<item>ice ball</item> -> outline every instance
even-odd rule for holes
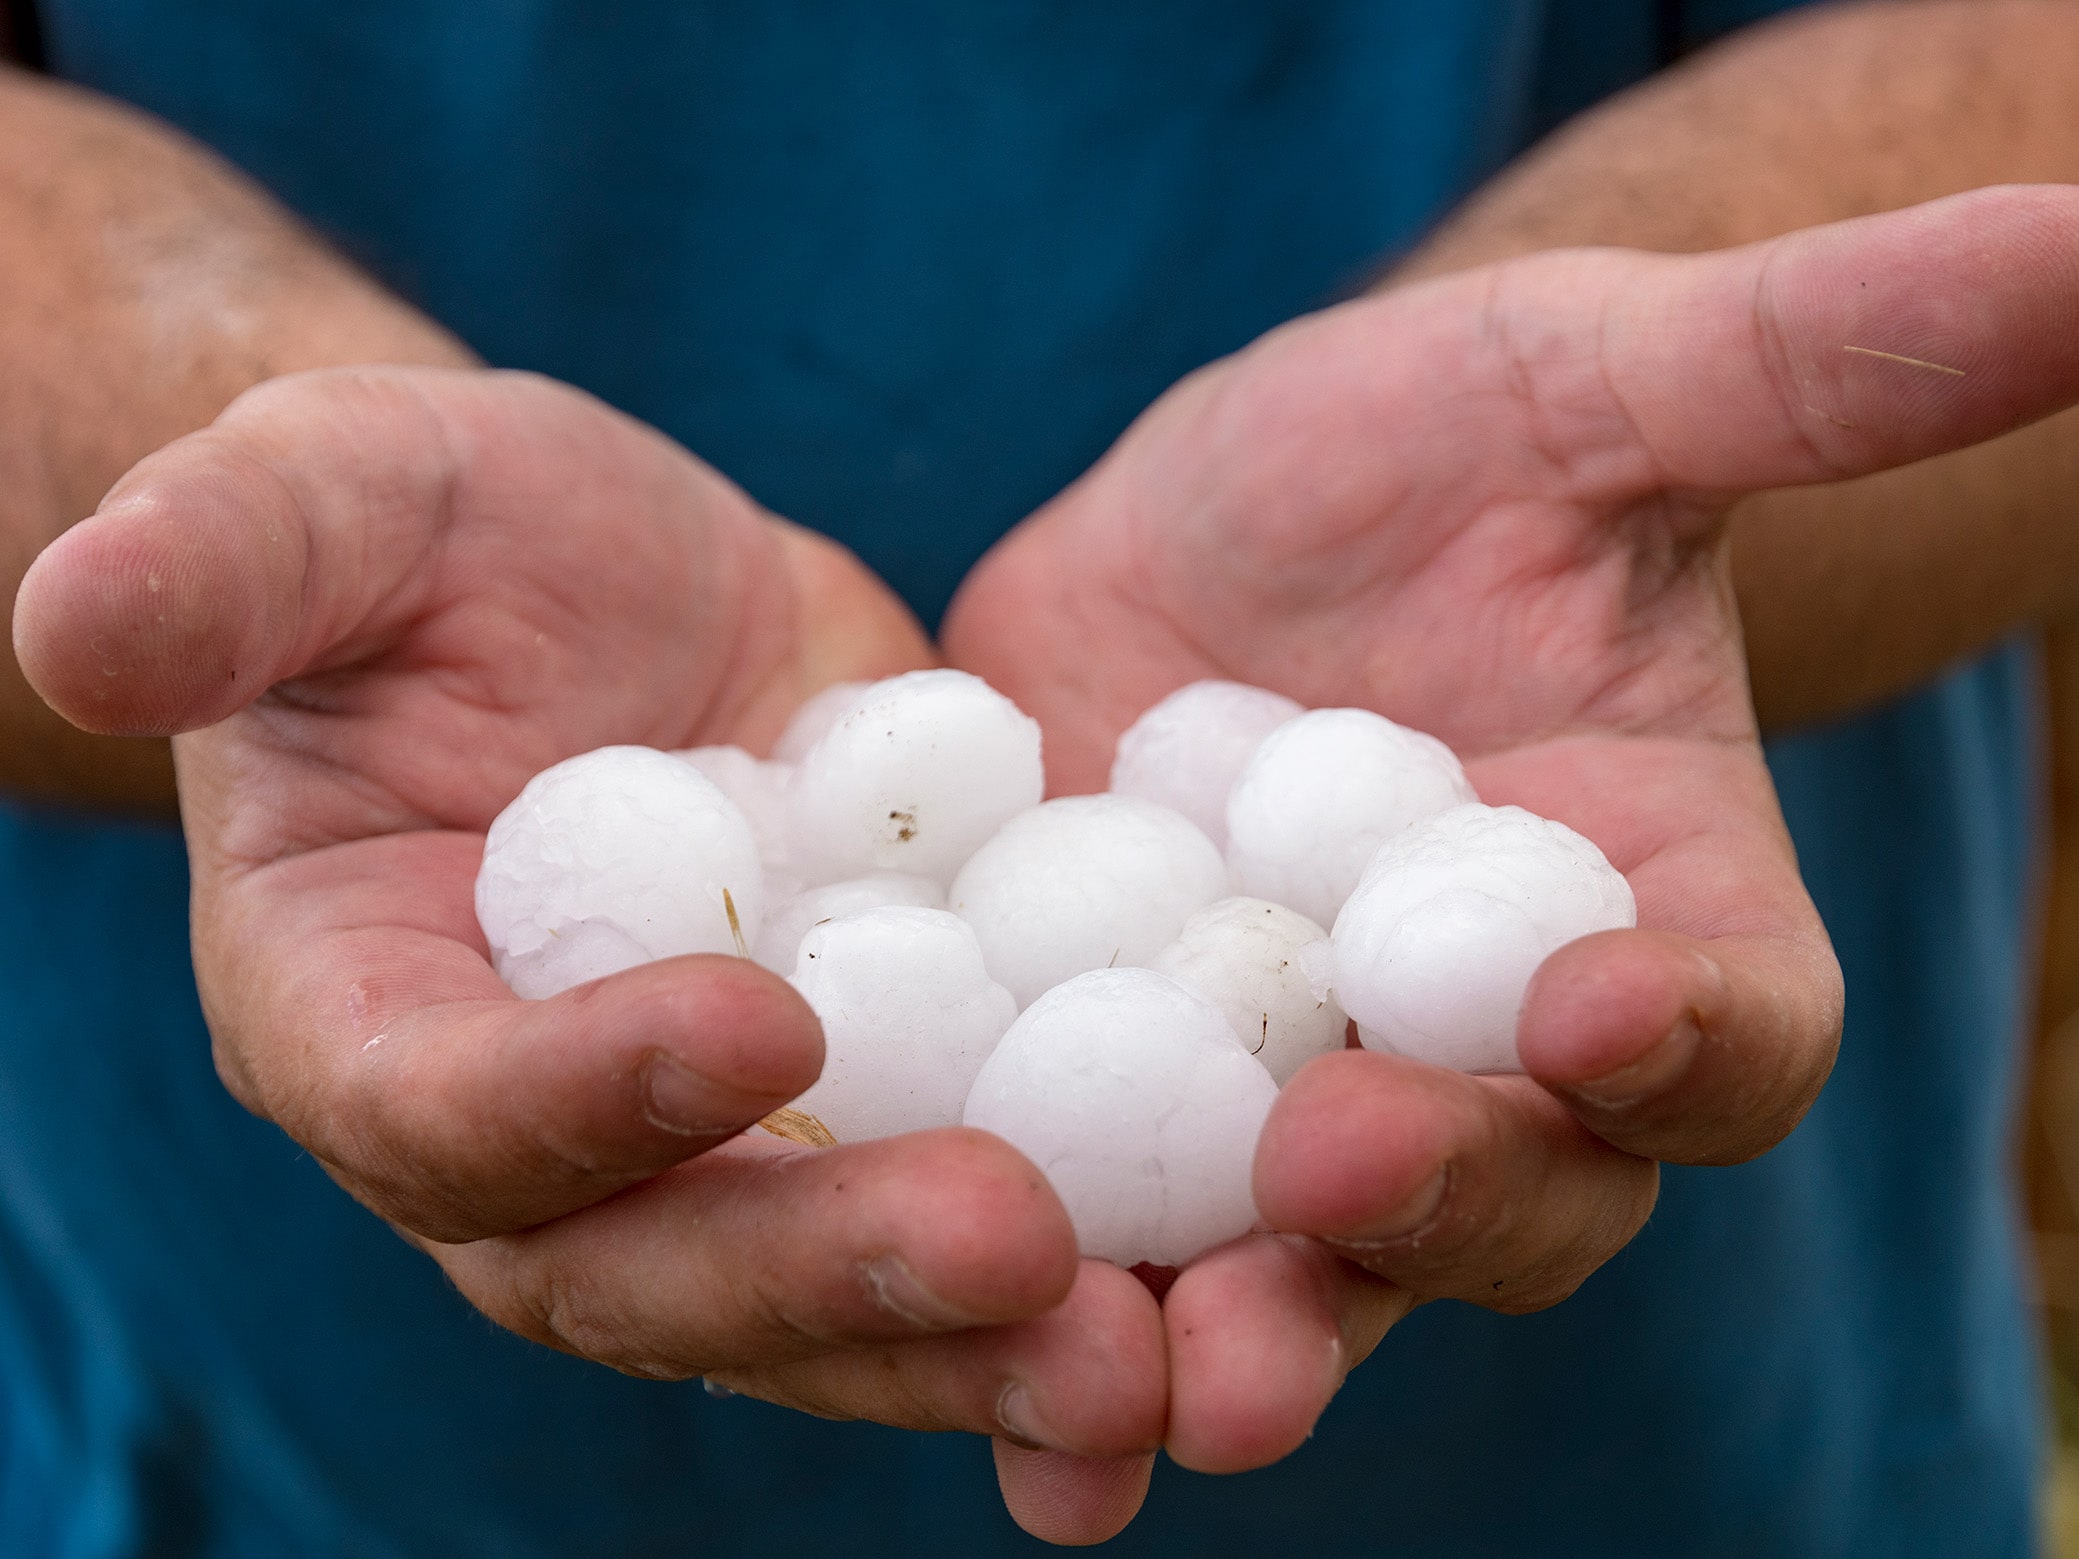
[[[1477,798],[1459,762],[1443,742],[1363,709],[1318,709],[1291,718],[1262,741],[1237,779],[1227,803],[1228,857],[1238,891],[1286,905],[1325,925],[1330,924],[1380,846],[1409,825]]]
[[[1304,712],[1301,704],[1281,694],[1232,681],[1204,680],[1184,686],[1147,710],[1120,736],[1108,784],[1112,792],[1138,796],[1172,808],[1197,825],[1220,848],[1227,843],[1226,807],[1231,788],[1257,747],[1272,730]]]
[[[966,1124],[1001,1135],[1043,1170],[1071,1217],[1082,1253],[1121,1264],[1181,1265],[1214,1246],[1247,1232],[1257,1220],[1250,1180],[1255,1146],[1278,1086],[1233,1034],[1219,1008],[1164,975],[1142,968],[1118,968],[1087,972],[1047,992],[1013,1023],[977,1076],[964,1113]]]
[[[490,826],[475,890],[476,911],[500,976],[521,997],[540,998],[633,964],[680,954],[737,951],[730,909],[746,940],[759,933],[764,903],[763,873],[750,826],[740,809],[704,773],[667,753],[644,747],[612,746],[566,760],[536,775]]]
[[[1039,725],[977,677],[948,669],[910,673],[875,684],[859,695],[801,761],[789,794],[796,860],[811,883],[835,881],[887,869],[944,881],[1008,819],[1039,801],[1044,787]]]
[[[1446,811],[1398,835],[1380,850],[1338,918],[1332,935],[1334,992],[1359,1027],[1362,1043],[1468,1072],[1520,1071],[1515,1030],[1526,990],[1537,967],[1553,950],[1583,935],[1637,924],[1632,889],[1592,842],[1566,826],[1516,807],[1471,804]]]
[[[729,744],[675,750],[672,755],[693,765],[713,781],[741,810],[750,826],[771,886],[772,877],[790,871],[791,844],[786,796],[794,765],[757,758],[746,750]]]
[[[1227,870],[1219,852],[1196,826],[1166,807],[1135,797],[1104,794],[1059,798],[1014,817],[965,864],[950,889],[948,905],[974,927],[989,969],[1024,1006],[1057,984],[1087,970],[1145,964],[1174,939],[1190,915],[1228,891]]]
[[[793,1106],[819,1120],[841,1143],[958,1124],[970,1086],[1017,1011],[1009,993],[988,977],[972,929],[944,910],[890,905],[811,927],[803,938],[791,981],[824,1025],[825,1059],[820,1079]]]
[[[931,880],[888,871],[802,891],[770,909],[752,952],[760,964],[784,976],[793,973],[802,940],[813,926],[886,906],[905,906],[944,910],[945,891]]]
[[[1306,950],[1324,940],[1324,930],[1298,912],[1262,899],[1236,897],[1219,900],[1189,918],[1176,940],[1153,958],[1151,966],[1218,1006],[1239,1038],[1282,1087],[1309,1059],[1344,1048],[1347,1024],[1342,1008],[1311,978]]]
[[[872,684],[858,681],[846,681],[829,685],[809,697],[799,706],[774,744],[772,760],[797,765]]]

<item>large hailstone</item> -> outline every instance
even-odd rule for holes
[[[763,966],[785,976],[794,971],[801,942],[811,928],[823,922],[837,920],[885,906],[904,906],[944,910],[945,891],[931,880],[886,871],[806,890],[775,905],[766,915],[764,927],[753,946],[753,957]]]
[[[758,759],[742,747],[717,745],[675,750],[672,755],[693,765],[708,777],[737,805],[749,824],[766,871],[768,890],[778,878],[791,876],[791,847],[786,794],[794,770],[791,763]]]
[[[949,890],[949,906],[974,927],[989,969],[1024,1006],[1074,974],[1114,966],[1143,966],[1176,936],[1190,915],[1228,891],[1227,871],[1219,852],[1197,827],[1169,809],[1139,798],[1104,794],[1058,798],[1015,816],[968,860]]]
[[[1286,905],[1323,924],[1330,924],[1380,846],[1407,826],[1477,798],[1457,758],[1443,742],[1363,709],[1318,709],[1294,717],[1263,740],[1236,781],[1227,803],[1228,857],[1238,891]]]
[[[1112,792],[1138,796],[1172,808],[1197,825],[1219,848],[1227,841],[1226,807],[1232,787],[1258,746],[1270,732],[1303,712],[1303,705],[1278,693],[1235,682],[1206,680],[1186,685],[1148,709],[1120,736],[1108,786]]]
[[[829,685],[812,695],[799,706],[774,744],[772,760],[792,765],[798,764],[872,684],[853,680]]]
[[[1257,1222],[1250,1178],[1256,1142],[1277,1094],[1277,1083],[1236,1038],[1219,1009],[1162,974],[1136,967],[1087,972],[1046,993],[1012,1024],[976,1079],[963,1115],[966,1124],[1001,1135],[1042,1169],[1071,1216],[1081,1252],[1121,1264],[1181,1265],[1214,1246],[1245,1233]]]
[[[1039,726],[979,678],[953,670],[913,672],[875,684],[857,696],[801,760],[789,793],[796,859],[810,882],[829,882],[877,871],[897,871],[945,882],[1004,821],[1040,801],[1044,785]]]
[[[987,975],[973,933],[963,921],[942,910],[890,905],[814,926],[803,939],[791,982],[817,1014],[825,1032],[825,1061],[819,1081],[793,1104],[822,1123],[842,1143],[960,1123],[967,1094],[978,1073],[1017,1012],[1010,994]]]
[[[1176,940],[1152,959],[1152,967],[1220,1007],[1230,1026],[1281,1087],[1311,1058],[1345,1048],[1346,1014],[1329,994],[1316,991],[1305,950],[1322,942],[1326,932],[1298,912],[1264,900],[1236,896],[1217,901],[1188,919]]]
[[[763,873],[749,824],[737,806],[699,770],[664,751],[617,745],[569,759],[535,776],[490,826],[475,891],[476,910],[500,976],[521,997],[538,998],[653,959],[692,953],[730,953],[760,930],[764,899]]]
[[[1382,848],[1337,919],[1332,936],[1334,993],[1359,1026],[1362,1043],[1468,1072],[1520,1071],[1515,1030],[1527,987],[1538,965],[1558,947],[1587,933],[1636,925],[1636,907],[1629,885],[1594,844],[1570,828],[1515,807],[1472,805],[1452,809],[1407,830]]]

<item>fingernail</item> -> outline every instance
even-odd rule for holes
[[[1003,1436],[1026,1450],[1061,1450],[1056,1437],[1037,1412],[1028,1389],[1021,1383],[1014,1381],[1005,1386],[998,1399],[996,1417]]]
[[[1599,1078],[1569,1087],[1566,1091],[1590,1104],[1609,1109],[1622,1109],[1659,1095],[1689,1067],[1703,1036],[1693,1013],[1686,1016],[1663,1038],[1633,1062]]]
[[[874,1298],[883,1308],[921,1329],[936,1331],[956,1329],[977,1324],[975,1319],[946,1302],[926,1287],[915,1275],[900,1256],[890,1253],[873,1258],[864,1265],[863,1271]]]
[[[654,1052],[645,1065],[642,1086],[644,1116],[653,1126],[676,1135],[688,1137],[719,1137],[735,1132],[737,1124],[716,1124],[717,1089],[711,1082],[667,1052]]]
[[[1450,1170],[1448,1164],[1441,1168],[1391,1214],[1369,1226],[1357,1235],[1334,1238],[1333,1243],[1360,1249],[1370,1249],[1402,1244],[1416,1238],[1436,1220],[1444,1202],[1448,1188]]]

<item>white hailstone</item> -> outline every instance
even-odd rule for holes
[[[571,758],[535,776],[490,826],[475,892],[476,912],[501,977],[520,997],[543,998],[578,983],[653,959],[699,952],[730,953],[760,929],[764,899],[763,874],[750,826],[737,806],[701,771],[663,751],[616,745]]]
[[[848,681],[829,685],[811,696],[800,705],[774,744],[772,757],[776,761],[797,765],[872,683]]]
[[[988,977],[971,928],[945,910],[889,905],[812,927],[803,939],[791,982],[817,1014],[824,1029],[825,1061],[819,1080],[793,1106],[817,1118],[841,1143],[958,1124],[972,1082],[1017,1012],[1010,994]]]
[[[989,968],[1023,1006],[1075,974],[1113,966],[1143,966],[1176,936],[1191,915],[1228,891],[1228,874],[1219,852],[1196,827],[1168,808],[1134,797],[1103,794],[1055,799],[1015,816],[970,858],[949,889],[949,906],[974,927]]]
[[[1228,857],[1238,891],[1284,904],[1324,924],[1330,924],[1380,846],[1409,825],[1477,798],[1458,760],[1441,741],[1362,709],[1317,709],[1295,717],[1264,738],[1236,782],[1228,801]]]
[[[1121,1264],[1181,1265],[1215,1245],[1246,1233],[1256,1221],[1251,1182],[1254,1147],[1278,1091],[1272,1077],[1236,1038],[1218,1008],[1165,976],[1146,969],[1120,968],[1085,973],[1046,993],[1013,1023],[977,1077],[964,1109],[965,1124],[1001,1135],[1042,1169],[1070,1215],[1082,1253]]]
[[[979,678],[952,670],[912,672],[875,684],[857,697],[801,761],[789,793],[796,861],[809,882],[829,882],[887,869],[944,881],[1009,818],[1038,802],[1045,789],[1039,725]]]
[[[1305,950],[1324,941],[1321,927],[1296,911],[1264,900],[1236,896],[1215,902],[1188,919],[1176,940],[1155,956],[1151,966],[1218,1006],[1237,1035],[1282,1087],[1309,1059],[1345,1048],[1346,1017],[1331,995],[1315,989]]]
[[[752,950],[757,963],[784,976],[793,972],[801,942],[812,927],[886,906],[904,906],[942,910],[946,907],[944,889],[927,879],[887,871],[803,891],[769,909],[763,928]]]
[[[1570,828],[1513,806],[1495,808],[1474,804],[1444,812],[1397,836],[1380,850],[1338,918],[1332,935],[1334,993],[1359,1026],[1362,1043],[1468,1072],[1520,1071],[1515,1030],[1528,983],[1539,964],[1556,948],[1583,935],[1637,924],[1632,889],[1594,844]]]
[[[1144,712],[1119,738],[1108,789],[1158,802],[1186,816],[1223,849],[1227,838],[1226,810],[1229,793],[1252,754],[1270,732],[1303,712],[1302,704],[1269,690],[1229,681],[1203,680],[1177,690]]]
[[[759,759],[738,746],[706,746],[675,750],[672,755],[694,766],[715,783],[744,812],[769,876],[787,873],[791,853],[786,796],[793,771],[793,764]]]

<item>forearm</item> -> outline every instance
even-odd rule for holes
[[[262,380],[298,369],[362,361],[453,363],[470,360],[460,343],[354,271],[250,182],[164,127],[117,105],[0,66],[0,601],[10,608],[23,571],[44,545],[91,510],[115,479],[150,451],[208,422],[241,391]],[[173,780],[165,743],[89,737],[59,719],[28,689],[11,655],[0,673],[0,792],[141,810],[170,810]]]
[[[2069,109],[2079,72],[2079,5],[2065,0],[1927,0],[1824,8],[1738,37],[1575,121],[1486,187],[1392,277],[1394,283],[1542,248],[1594,243],[1687,252],[1748,242],[1804,226],[1903,206],[1993,182],[2079,182],[2079,121]],[[2069,413],[1989,445],[1863,481],[1758,495],[1734,511],[1734,560],[1758,711],[1771,726],[1822,718],[1900,691],[2016,627],[2079,609],[2079,417]]]

